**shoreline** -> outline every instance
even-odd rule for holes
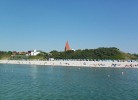
[[[28,61],[22,60],[0,60],[0,64],[20,64],[24,65],[22,64],[27,65],[38,65],[53,66],[69,66],[84,67],[105,67],[120,68],[138,68],[138,61],[129,62],[127,61],[113,61],[109,60],[105,61],[44,61],[32,60]]]

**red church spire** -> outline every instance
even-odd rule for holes
[[[67,51],[72,50],[69,45],[69,44],[67,40],[65,47],[65,51]]]

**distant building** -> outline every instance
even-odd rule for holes
[[[38,56],[36,55],[40,54],[41,51],[33,50],[30,51],[29,50],[27,55],[30,56]]]
[[[24,52],[18,52],[19,55],[26,55],[28,53]]]
[[[54,58],[49,58],[49,61],[54,61]]]
[[[15,51],[14,52],[13,50],[12,55],[17,55],[19,53]]]
[[[27,51],[29,52],[25,55],[27,56],[31,56],[31,51]]]
[[[65,47],[65,51],[71,51],[72,50],[69,45],[68,41],[67,40]]]

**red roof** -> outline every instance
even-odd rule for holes
[[[68,51],[72,49],[70,47],[68,42],[67,40],[65,47],[65,51]]]

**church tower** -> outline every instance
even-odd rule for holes
[[[67,40],[65,47],[65,51],[69,51],[72,50],[69,45],[69,44]]]

